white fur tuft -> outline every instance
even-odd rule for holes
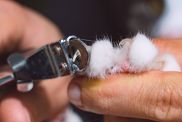
[[[157,49],[150,39],[148,38],[143,34],[138,33],[133,39],[133,43],[131,45],[129,53],[129,61],[131,64],[131,65],[134,69],[135,70],[141,72],[139,71],[145,70],[146,70],[146,69],[152,62],[156,57],[158,55],[158,51]]]
[[[181,69],[179,65],[175,59],[172,55],[166,54],[162,56],[159,55],[158,50],[156,47],[149,38],[148,38],[143,34],[138,33],[133,39],[126,39],[121,42],[119,47],[113,47],[113,46],[109,39],[104,39],[96,41],[92,46],[90,52],[91,52],[90,56],[90,60],[89,67],[87,71],[87,73],[90,77],[103,78],[107,77],[107,75],[117,73],[125,72],[134,73],[132,72],[137,73],[151,70],[172,71],[181,71]]]
[[[181,72],[181,69],[175,58],[171,55],[169,54],[164,54],[161,58],[163,62],[164,60],[164,65],[162,69],[162,71],[176,71]]]
[[[98,77],[96,76],[103,78],[105,77],[113,65],[114,49],[112,44],[109,39],[102,39],[104,40],[99,40],[97,41],[92,45],[91,52],[90,60],[88,75],[92,77]]]

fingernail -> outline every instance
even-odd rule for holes
[[[69,87],[68,94],[70,98],[70,100],[73,104],[77,105],[81,105],[81,91],[79,86],[75,84],[73,84]]]

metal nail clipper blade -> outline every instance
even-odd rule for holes
[[[29,52],[24,55],[17,53],[10,55],[7,60],[10,67],[12,71],[12,74],[4,77],[0,79],[0,87],[5,85],[8,83],[13,82],[17,84],[17,89],[20,91],[28,91],[33,87],[29,87],[35,82],[41,80],[49,79],[58,77],[62,76],[71,75],[83,74],[87,68],[87,66],[89,62],[89,49],[90,47],[85,44],[81,39],[75,36],[70,36],[65,39],[63,39],[54,43],[46,45],[42,47],[37,50]]]

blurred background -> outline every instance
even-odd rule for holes
[[[92,39],[105,36],[111,37],[115,40],[130,36],[130,37],[135,34],[139,31],[153,36],[153,28],[156,23],[164,12],[165,4],[164,0],[126,0],[128,1],[120,0],[63,0],[18,0],[20,3],[30,7],[38,11],[45,16],[52,20],[61,29],[65,36],[73,34],[83,38]],[[181,0],[176,0],[179,1]]]
[[[31,8],[39,12],[54,22],[60,29],[65,36],[70,35],[76,35],[81,38],[92,39],[99,38],[105,36],[112,38],[112,40],[120,40],[126,37],[131,37],[138,32],[144,33],[151,37],[174,38],[182,38],[182,0],[17,0],[18,2]],[[75,109],[82,117],[85,122],[101,122],[102,117],[95,117],[96,115],[88,113]]]

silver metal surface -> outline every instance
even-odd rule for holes
[[[89,61],[90,54],[89,53],[89,49],[90,47],[85,44],[81,39],[76,37],[77,36],[70,36],[65,39],[60,40],[60,41],[49,44],[42,47],[37,50],[31,52],[30,54],[26,53],[26,55],[22,55],[18,53],[13,54],[8,57],[8,62],[10,67],[13,72],[12,75],[7,76],[0,79],[0,86],[6,84],[15,80],[17,84],[17,90],[24,92],[30,91],[33,87],[33,82],[35,82],[41,80],[49,79],[67,75],[69,75],[84,74],[87,68]]]
[[[80,39],[75,36],[69,36],[69,37],[65,39],[60,41],[60,44],[66,60],[67,65],[66,66],[68,68],[70,74],[74,75],[75,74],[80,74],[84,73],[85,69],[86,70],[89,60],[89,52],[87,48],[89,47],[84,43]],[[62,64],[62,66],[65,66],[65,65]]]
[[[13,77],[13,73],[12,75],[5,76],[1,78],[0,79],[0,86],[6,85],[7,84],[13,81],[14,79],[15,81],[14,75]]]

